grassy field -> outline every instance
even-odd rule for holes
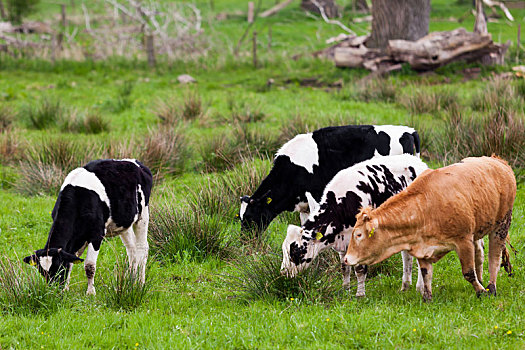
[[[252,68],[249,39],[242,45],[238,57],[232,51],[246,26],[245,17],[234,12],[246,6],[239,0],[217,0],[212,11],[208,1],[195,1],[202,12],[208,55],[193,60],[161,61],[155,69],[149,69],[143,59],[127,60],[116,58],[94,62],[19,60],[0,55],[0,272],[13,260],[21,285],[41,287],[42,279],[34,279],[31,268],[19,264],[23,257],[44,246],[51,223],[51,214],[59,185],[69,170],[97,157],[137,157],[157,173],[152,199],[151,246],[146,296],[127,303],[114,301],[117,282],[125,252],[119,239],[109,239],[102,246],[95,282],[97,296],[85,296],[86,280],[81,264],[73,269],[71,291],[62,293],[52,288],[35,289],[28,298],[8,301],[0,289],[0,348],[295,348],[523,348],[525,344],[525,258],[525,189],[522,170],[525,166],[525,84],[523,80],[497,78],[515,63],[496,68],[458,63],[429,74],[416,74],[407,67],[383,79],[368,81],[366,71],[336,69],[332,63],[311,58],[306,54],[325,47],[324,40],[341,32],[336,27],[309,17],[294,4],[270,19],[258,19],[253,27],[259,34],[259,68]],[[434,266],[433,301],[425,304],[415,289],[401,293],[401,257],[394,256],[371,271],[367,284],[367,298],[355,299],[355,286],[349,293],[343,290],[334,254],[323,254],[316,269],[291,282],[279,277],[280,247],[289,223],[298,223],[298,215],[282,214],[260,239],[242,236],[236,216],[239,196],[249,194],[269,169],[271,157],[279,146],[295,134],[324,126],[353,123],[414,125],[422,135],[423,155],[432,167],[448,164],[469,155],[500,154],[513,165],[520,182],[509,237],[518,254],[511,253],[514,277],[500,273],[497,298],[477,298],[472,287],[463,279],[457,256],[452,252]],[[469,5],[441,0],[432,2],[431,31],[473,27],[473,17],[468,15],[461,24],[450,20],[468,13]],[[489,23],[489,30],[496,41],[515,40],[517,22],[524,22],[524,9],[512,11],[516,22]],[[43,1],[31,19],[50,18],[58,13],[56,2]],[[177,83],[178,74],[191,74],[198,83],[188,86]],[[350,25],[359,35],[367,31],[369,24]],[[221,12],[234,13],[225,21],[212,20]],[[272,49],[267,50],[268,30],[272,28]],[[275,0],[263,0],[263,9],[275,4]],[[0,275],[0,287],[7,280]],[[296,61],[290,57],[302,53]]]

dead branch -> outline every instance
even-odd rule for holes
[[[319,4],[319,2],[315,0],[311,0],[311,3],[315,5],[319,10],[321,16],[326,23],[333,24],[338,26],[349,34],[356,35],[355,32],[350,29],[339,21],[337,20],[329,19],[326,14],[323,6]]]
[[[259,15],[259,17],[264,18],[271,16],[277,13],[286,7],[294,1],[295,0],[286,0],[284,1],[279,3],[273,7],[263,12]]]

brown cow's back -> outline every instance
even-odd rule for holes
[[[428,170],[422,174],[403,192],[385,202],[378,210],[387,216],[394,215],[406,217],[416,215],[419,219],[414,223],[420,227],[431,222],[434,227],[427,227],[436,235],[436,230],[446,237],[452,238],[457,235],[473,234],[477,236],[482,236],[497,222],[503,219],[512,207],[516,193],[516,183],[513,171],[506,162],[496,157],[480,157],[478,158],[466,158],[460,163],[434,170]]]

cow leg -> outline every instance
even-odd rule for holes
[[[483,285],[483,273],[484,251],[484,244],[483,239],[478,239],[480,240],[474,241],[475,259],[475,264],[476,274],[479,282]]]
[[[357,278],[357,288],[356,297],[364,297],[365,295],[365,282],[368,269],[369,268],[365,265],[356,265],[354,268],[355,273]]]
[[[418,277],[416,285],[416,291],[423,295],[424,291],[424,280],[421,271],[421,267],[418,259],[416,259],[418,266]]]
[[[346,253],[346,252],[339,251],[338,253],[339,253],[341,264],[341,269],[343,277],[343,287],[348,290],[350,286],[351,270],[351,266],[345,264],[344,261],[344,257]]]
[[[404,291],[409,290],[410,286],[412,283],[412,277],[413,257],[406,251],[401,251],[401,253],[403,264],[403,271],[402,284],[401,291]]]
[[[475,260],[474,245],[472,241],[467,241],[457,246],[456,251],[458,255],[461,264],[462,270],[463,275],[466,280],[471,283],[475,290],[478,296],[485,291],[485,290],[479,281],[475,269]]]
[[[136,237],[134,232],[133,227],[130,227],[120,235],[121,240],[126,249],[127,254],[128,258],[128,263],[130,268],[136,269],[136,255],[137,257],[136,250]]]
[[[424,301],[431,301],[432,297],[432,287],[431,287],[433,271],[433,266],[431,262],[427,260],[423,259],[418,259],[419,268],[420,272],[423,282],[423,287],[420,291],[422,295]]]
[[[140,279],[142,283],[145,283],[145,273],[148,256],[149,248],[147,237],[148,228],[149,220],[149,208],[145,206],[141,215],[141,219],[134,225],[136,242],[136,261],[135,261],[137,268],[140,268]]]
[[[69,289],[70,280],[71,274],[72,269],[74,264],[72,263],[70,263],[68,267],[68,270],[65,284],[64,289],[66,291],[70,290]]]
[[[502,252],[505,248],[505,243],[510,225],[511,221],[512,210],[507,213],[507,214],[501,223],[496,231],[491,233],[489,237],[489,283],[487,287],[488,292],[496,297],[496,285],[497,275],[499,271],[501,265],[500,261]]]
[[[85,271],[88,282],[88,285],[86,295],[95,295],[96,293],[94,285],[94,278],[96,270],[96,264],[100,247],[100,242],[90,242],[88,245],[86,257],[84,264]]]

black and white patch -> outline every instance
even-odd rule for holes
[[[36,251],[34,255],[24,258],[25,262],[36,265],[47,280],[57,280],[63,284],[66,275],[69,275],[71,264],[82,261],[79,257],[87,247],[88,249],[85,266],[88,277],[88,293],[94,293],[93,280],[97,256],[104,236],[133,232],[135,226],[136,245],[133,249],[140,252],[142,261],[147,254],[147,224],[149,220],[149,199],[152,187],[152,176],[149,169],[133,158],[125,160],[96,160],[70,172],[64,181],[52,212],[53,223],[44,249]]]
[[[389,125],[383,126],[362,125],[356,126],[351,125],[338,127],[330,127],[317,130],[312,133],[298,135],[283,145],[276,155],[270,172],[251,197],[247,196],[242,197],[239,215],[243,229],[254,227],[263,231],[277,215],[284,211],[303,210],[303,203],[307,203],[306,192],[309,192],[316,201],[320,200],[325,187],[339,171],[361,162],[377,156],[393,155],[406,153],[419,155],[420,149],[419,137],[416,131],[410,127]]]

